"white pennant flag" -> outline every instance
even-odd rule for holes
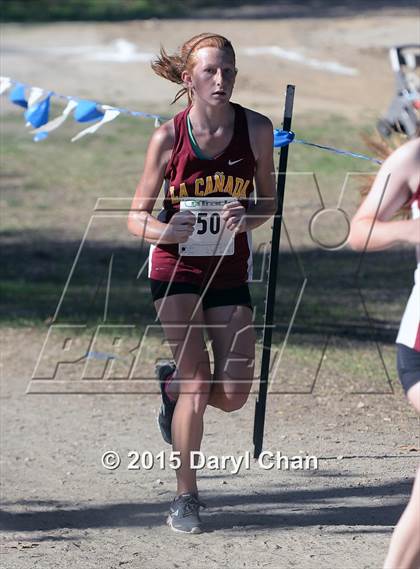
[[[43,97],[45,92],[43,89],[36,87],[32,87],[28,98],[28,108],[32,107],[35,103],[36,103]]]
[[[10,78],[8,77],[0,77],[0,95],[1,95],[11,87],[12,83]]]
[[[120,113],[120,111],[110,106],[106,105],[102,105],[102,107],[105,111],[105,113],[101,120],[89,127],[80,132],[71,139],[71,143],[79,139],[87,134],[92,134],[96,132],[102,125],[115,119]]]
[[[50,121],[37,129],[32,130],[31,133],[37,133],[38,131],[51,132],[57,128],[66,120],[69,115],[77,105],[78,101],[74,100],[70,100],[61,115]]]
[[[29,109],[39,101],[44,95],[44,90],[40,88],[36,87],[32,87],[28,98],[27,107]],[[27,127],[32,126],[32,125],[28,120],[25,125]]]

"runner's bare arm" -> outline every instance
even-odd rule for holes
[[[146,242],[165,244],[185,242],[193,231],[194,217],[190,212],[181,212],[174,215],[168,224],[161,222],[151,214],[163,183],[165,170],[171,155],[174,142],[174,132],[173,119],[163,125],[154,132],[148,147],[143,172],[135,193],[128,218],[128,229],[130,233],[143,238]]]
[[[418,139],[405,144],[393,153],[382,165],[368,194],[356,213],[352,220],[349,241],[350,246],[355,250],[380,250],[388,248],[399,243],[409,243],[416,244],[420,243],[420,219],[410,220],[390,220],[393,216],[416,190],[420,181],[420,140]]]
[[[273,125],[270,119],[256,112],[251,112],[247,111],[249,122],[250,143],[256,160],[255,181],[257,199],[257,203],[250,202],[246,222],[246,230],[251,230],[265,223],[277,211],[277,196],[276,189],[275,170],[273,158]]]

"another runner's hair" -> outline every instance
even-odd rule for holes
[[[367,147],[383,160],[389,157],[396,149],[407,141],[407,137],[399,133],[395,133],[388,141],[375,135],[361,135]],[[406,219],[410,218],[410,209],[411,195],[402,206],[396,211],[392,217],[392,219]],[[359,189],[362,200],[367,196],[375,179],[375,175],[370,175]],[[416,137],[420,136],[420,127],[417,127]]]
[[[231,42],[226,38],[217,34],[203,33],[193,37],[184,43],[177,54],[168,55],[162,45],[159,57],[152,61],[151,66],[155,73],[162,77],[178,84],[184,84],[181,75],[184,70],[191,72],[194,66],[195,60],[194,56],[197,50],[204,47],[215,47],[229,51],[233,57],[235,63],[235,53]],[[187,87],[183,87],[176,95],[171,104],[175,103],[179,98],[186,94],[188,95],[188,103],[192,103],[192,95],[190,91]]]

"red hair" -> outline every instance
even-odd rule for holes
[[[184,43],[177,54],[169,55],[162,46],[160,50],[160,54],[151,64],[153,71],[158,75],[168,80],[183,85],[182,74],[185,70],[191,72],[194,66],[194,55],[198,49],[205,47],[214,47],[227,50],[231,53],[235,63],[235,53],[231,42],[223,36],[217,34],[207,33],[203,33],[193,37]],[[175,103],[183,94],[188,94],[188,102],[191,103],[192,99],[190,91],[187,87],[183,87],[176,95],[171,104]]]

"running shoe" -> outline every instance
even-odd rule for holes
[[[172,530],[180,532],[196,534],[202,533],[202,522],[199,515],[200,507],[207,507],[204,503],[200,501],[197,493],[184,493],[173,499],[170,508],[170,512],[167,520],[167,524]]]
[[[168,377],[170,375],[175,371],[176,367],[174,362],[168,361],[159,362],[156,366],[155,372],[159,382],[160,386],[162,401],[158,415],[157,420],[160,431],[165,442],[172,444],[171,424],[174,411],[176,405],[176,401],[172,401],[168,396],[165,390],[165,384]]]

